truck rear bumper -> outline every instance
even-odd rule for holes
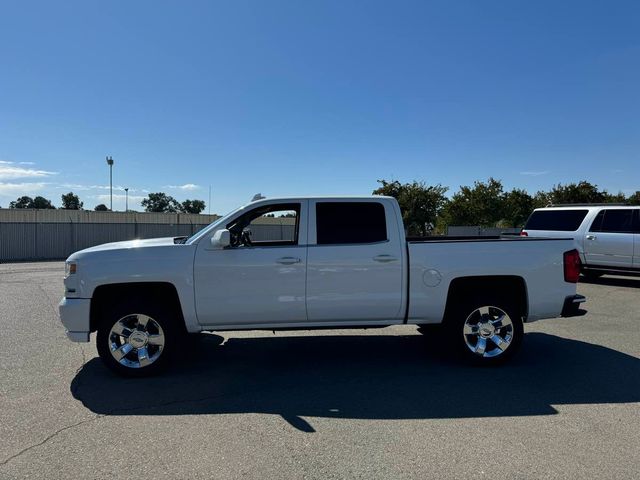
[[[580,308],[581,304],[586,301],[586,297],[576,294],[566,297],[565,299],[563,307],[561,314],[561,317],[568,317],[581,316],[587,313],[587,311]]]
[[[74,342],[89,342],[90,330],[90,299],[72,299],[64,297],[59,304],[59,312],[61,321],[66,330],[66,334],[69,339]]]

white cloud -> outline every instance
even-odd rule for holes
[[[14,166],[7,162],[3,162],[0,166],[0,179],[8,179],[31,178],[38,178],[51,176],[57,174],[57,172],[52,172],[48,171],[22,167]]]
[[[57,184],[57,188],[64,189],[68,189],[81,191],[98,190],[109,190],[111,186],[107,185],[89,185],[66,183]],[[113,189],[115,191],[125,191],[125,187],[121,186],[115,186],[114,184]],[[130,193],[138,192],[138,189],[133,188],[129,188]]]
[[[35,165],[35,162],[18,162],[19,165]]]
[[[43,190],[48,183],[8,183],[0,182],[0,195],[13,196],[29,195],[30,196],[36,191]]]
[[[538,176],[545,175],[549,173],[549,171],[524,171],[522,172],[518,172],[522,175],[533,176]]]
[[[79,190],[83,191],[91,189],[90,188],[90,187],[86,185],[76,184],[62,183],[64,184],[59,184],[55,187],[57,188],[64,189]]]
[[[198,185],[190,183],[187,184],[181,185],[167,185],[162,188],[177,189],[185,191],[191,191],[196,190],[202,188]]]
[[[0,164],[6,164],[4,165],[13,164],[13,162],[0,160]]]

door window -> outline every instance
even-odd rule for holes
[[[230,223],[225,227],[231,232],[231,243],[232,247],[273,246],[289,246],[298,244],[299,219],[300,215],[300,203],[282,204],[267,205],[256,208],[242,215]]]
[[[384,206],[377,202],[317,202],[316,209],[317,245],[344,244],[361,244],[382,242],[387,240],[387,233]]]
[[[633,233],[634,214],[634,210],[630,209],[603,209],[598,214],[594,220],[590,228],[590,232],[628,233]]]

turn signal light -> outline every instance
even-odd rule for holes
[[[76,274],[77,269],[77,265],[76,263],[66,262],[65,265],[65,278],[71,275]]]
[[[564,278],[565,282],[573,283],[577,283],[579,278],[581,262],[579,252],[575,249],[563,253],[564,274]]]

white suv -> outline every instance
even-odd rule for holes
[[[534,210],[520,235],[532,237],[573,237],[582,260],[582,273],[589,277],[596,277],[606,273],[629,275],[640,275],[640,206],[621,206],[602,204],[593,204],[577,205],[553,206]]]

